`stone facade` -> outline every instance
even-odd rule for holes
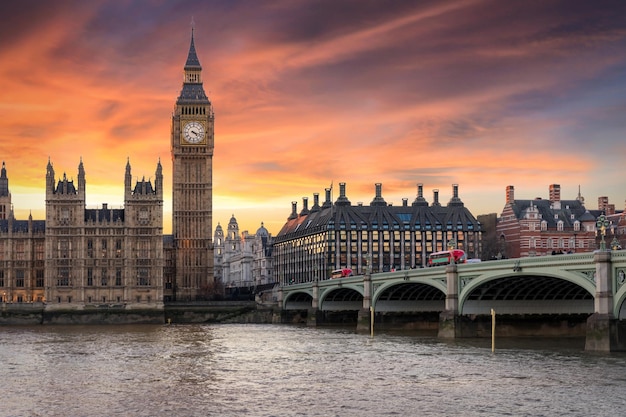
[[[215,263],[216,281],[220,282],[227,289],[244,287],[257,289],[269,287],[276,282],[274,276],[272,259],[273,239],[271,235],[263,225],[253,235],[245,231],[240,234],[236,218],[232,216],[227,227],[226,235],[219,223],[216,228],[214,236],[215,250]]]
[[[86,174],[81,160],[76,183],[65,174],[57,180],[53,166],[49,160],[46,172],[46,220],[33,220],[31,215],[27,221],[16,220],[10,211],[8,220],[0,220],[0,290],[3,302],[15,303],[26,302],[44,302],[47,309],[80,309],[105,306],[127,309],[162,309],[163,267],[163,179],[161,163],[157,164],[154,183],[143,179],[132,186],[130,161],[126,164],[124,208],[114,209],[105,204],[99,209],[86,209]]]

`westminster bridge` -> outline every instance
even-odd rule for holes
[[[586,337],[586,350],[599,351],[626,350],[626,251],[605,250],[587,253],[520,258],[369,274],[335,279],[320,280],[283,286],[279,289],[279,301],[284,312],[307,310],[307,322],[312,325],[323,321],[326,315],[344,311],[357,311],[357,330],[373,329],[388,314],[421,317],[428,314],[438,316],[435,326],[439,337],[480,337],[491,333],[491,316],[504,317],[510,322],[526,322],[525,330],[516,335],[529,335],[572,336],[576,329]],[[556,317],[562,322],[560,330],[541,322]],[[566,318],[579,317],[579,324]]]

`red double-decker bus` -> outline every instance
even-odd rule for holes
[[[466,262],[466,255],[464,251],[459,249],[454,249],[445,251],[435,252],[429,255],[428,260],[428,267],[446,265],[453,263],[457,264]]]

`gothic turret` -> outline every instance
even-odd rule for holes
[[[78,191],[80,195],[85,196],[86,186],[85,172],[83,164],[82,157],[81,156],[80,162],[78,168]]]
[[[2,168],[0,172],[0,219],[7,219],[9,215],[9,211],[11,210],[11,195],[9,191],[7,172],[6,173],[5,162],[2,163]]]
[[[163,197],[163,177],[162,166],[159,158],[155,174],[155,187],[157,195],[161,200]]]

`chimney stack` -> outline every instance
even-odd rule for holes
[[[292,203],[292,211],[289,217],[288,216],[288,220],[290,220],[294,219],[298,217],[297,210],[297,203],[298,202],[294,201]]]
[[[560,202],[560,185],[558,184],[553,184],[549,186],[549,200],[554,203],[555,202]]]
[[[303,208],[301,212],[300,211],[300,216],[309,214],[308,205],[308,199],[307,197],[303,197]]]
[[[439,191],[438,189],[434,189],[433,192],[433,196],[434,200],[432,204],[432,206],[440,206],[439,199]]]
[[[514,186],[510,185],[506,187],[506,203],[509,204],[509,203],[512,204],[513,203],[515,199],[514,192]]]

